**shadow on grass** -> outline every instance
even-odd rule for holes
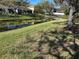
[[[78,41],[76,37],[75,40],[76,38],[76,47],[75,49],[74,40],[73,42],[74,38],[73,34],[67,31],[65,31],[62,29],[61,28],[62,31],[59,31],[59,29],[57,30],[53,30],[45,32],[40,32],[36,34],[35,33],[32,37],[28,35],[26,38],[23,38],[25,39],[17,43],[15,47],[11,48],[11,50],[7,53],[11,54],[9,55],[12,56],[12,57],[16,55],[17,58],[22,59],[79,59],[79,43],[78,45],[79,41],[78,43],[79,39]]]
[[[38,43],[38,50],[40,53],[41,55],[42,53],[42,57],[44,55],[48,55],[48,54],[54,57],[56,57],[56,59],[79,59],[79,45],[77,44],[75,45],[73,40],[74,40],[73,34],[70,34],[65,32],[61,32],[53,31],[55,32],[52,31],[47,33],[44,33],[43,37],[42,35],[41,37],[41,39]],[[71,41],[68,37],[69,35],[72,36]],[[45,46],[45,44],[48,44],[48,46]],[[52,36],[52,38],[49,37]],[[78,41],[77,39],[76,41]],[[76,49],[75,47],[76,45]],[[54,38],[53,39],[53,37],[54,37]],[[75,37],[75,39],[76,39],[76,38]],[[47,47],[47,48],[46,49],[46,47]]]
[[[32,58],[35,59],[45,59],[41,56],[36,56],[38,57]]]

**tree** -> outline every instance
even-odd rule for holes
[[[39,12],[48,12],[50,14],[51,13],[53,8],[53,3],[52,5],[49,1],[45,0],[40,0],[40,2],[35,6],[35,10]]]
[[[79,12],[79,0],[54,0],[57,3],[58,1],[59,3],[64,3],[64,5],[66,5],[69,6],[70,9],[70,11],[69,11],[69,18],[68,18],[68,28],[72,30],[73,36],[74,37],[73,43],[74,43],[74,51],[77,51],[78,52],[78,47],[76,43],[76,39],[75,38],[78,33],[77,33],[77,29],[79,29],[79,28],[75,29],[76,27],[73,26],[76,24],[74,22],[76,14]],[[78,30],[79,31],[79,30]],[[77,56],[78,57],[78,56]]]
[[[29,0],[16,0],[16,4],[19,6],[23,6],[27,5],[28,7],[29,3]]]
[[[0,0],[0,4],[1,4],[5,6],[23,6],[21,7],[25,6],[24,7],[29,5],[29,1],[28,3],[29,0]]]
[[[35,6],[35,13],[44,13],[43,10],[43,6],[39,4],[38,4],[36,5]]]
[[[79,11],[79,0],[54,0],[55,3],[58,4],[64,3],[64,5],[69,6],[70,10],[69,12],[68,25],[69,28],[73,28],[72,27],[74,23],[74,21],[73,23],[75,15],[78,11],[79,13],[78,9]]]
[[[16,0],[0,0],[0,4],[4,5],[5,6],[11,6],[15,5]]]

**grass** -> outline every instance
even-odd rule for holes
[[[42,23],[35,25],[27,27],[21,28],[22,29],[17,29],[5,32],[1,32],[0,35],[0,56],[6,54],[9,49],[10,48],[15,45],[16,45],[17,42],[21,40],[25,37],[28,37],[28,35],[33,35],[38,32],[41,31],[45,31],[49,29],[56,29],[58,27],[64,27],[65,26],[64,23],[68,20],[64,19],[58,19],[60,20],[56,20],[48,22]]]
[[[59,17],[63,19],[68,19],[68,16],[66,15],[62,16]]]
[[[0,20],[11,20],[22,19],[26,19],[31,18],[31,16],[25,15],[17,15],[19,16],[15,15],[17,16],[2,16],[1,15]]]

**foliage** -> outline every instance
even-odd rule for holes
[[[16,1],[14,0],[1,0],[0,3],[1,4],[7,6],[14,6]]]
[[[23,1],[25,0],[16,0],[16,5],[21,7],[26,8],[28,5],[29,7],[29,4],[28,0]]]
[[[69,15],[69,10],[71,9],[67,8],[66,8],[64,13],[66,14],[64,15]]]
[[[33,12],[38,13],[45,13],[43,11],[43,7],[40,5],[36,5],[35,7],[35,11]]]
[[[49,3],[51,2],[45,1],[43,2],[38,3],[35,7],[35,11],[39,13],[43,13],[47,12],[48,13],[52,12],[53,8],[53,4]]]
[[[17,0],[19,1],[15,0],[1,0],[0,3],[2,5],[10,7],[11,5],[11,7],[15,6],[13,7],[18,6],[22,8],[26,8],[29,4],[28,0],[24,1],[25,0]]]

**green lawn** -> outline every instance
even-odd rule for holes
[[[0,16],[0,20],[11,20],[22,19],[27,19],[32,17],[28,15],[17,15],[15,16]]]
[[[58,27],[64,27],[64,25],[65,27],[64,22],[68,21],[65,19],[60,19],[52,21],[39,24],[33,25],[28,27],[20,28],[22,29],[17,29],[5,32],[1,32],[0,35],[0,56],[5,54],[8,49],[13,46],[16,45],[16,44],[18,41],[23,39],[23,38],[28,36],[29,35],[33,35],[38,32],[41,31],[45,31],[49,29],[56,29]]]

